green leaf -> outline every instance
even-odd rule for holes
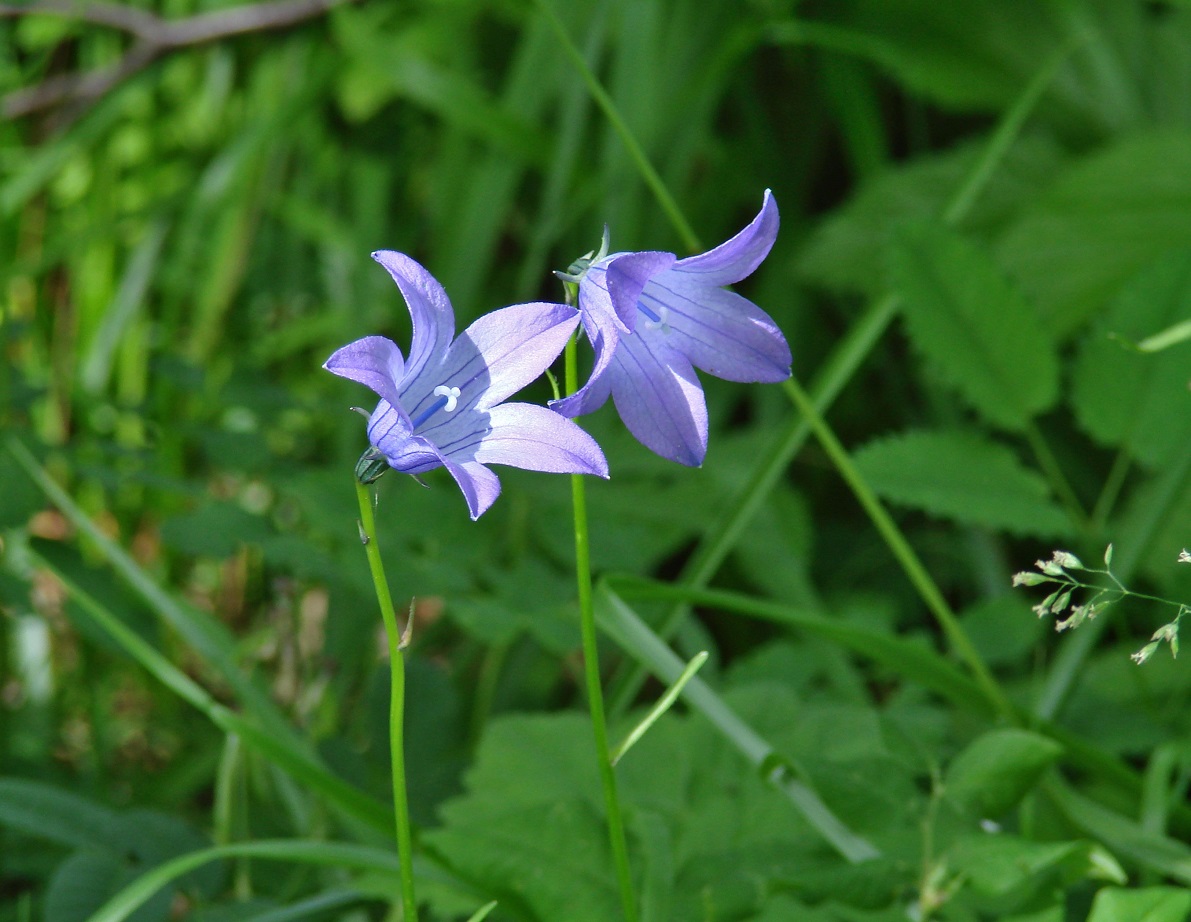
[[[1063,747],[1049,738],[1020,729],[1001,729],[985,733],[964,749],[950,764],[944,777],[944,791],[949,799],[977,817],[996,819],[1016,805],[1034,786],[1043,772],[1056,761]]]
[[[113,849],[100,851],[80,851],[70,856],[56,869],[47,886],[44,914],[44,922],[84,922],[132,878],[132,870]],[[157,892],[128,917],[135,922],[165,922],[169,917],[173,891],[164,889]]]
[[[873,266],[879,265],[898,228],[911,220],[926,220],[942,213],[984,153],[984,145],[964,145],[938,154],[919,157],[883,172],[862,188],[843,206],[830,213],[802,249],[798,263],[800,274],[831,289],[847,292],[862,291],[874,297],[884,292],[888,283],[884,273],[871,271]],[[978,232],[1001,225],[1015,215],[1025,203],[1033,200],[1052,180],[1063,160],[1055,144],[1028,138],[1014,144],[1002,160],[962,225],[964,230]]]
[[[1111,338],[1118,337],[1135,342],[1168,327],[1191,320],[1191,250],[1165,256],[1129,281],[1097,324],[1079,352],[1072,379],[1072,401],[1080,424],[1098,441],[1117,447],[1155,469],[1169,463],[1191,439],[1191,341],[1176,342],[1155,355],[1140,353]]]
[[[941,378],[994,425],[1019,432],[1033,416],[1050,408],[1058,396],[1058,364],[1054,347],[1031,305],[1005,277],[987,253],[940,225],[921,223],[906,227],[890,253],[893,287],[901,296],[906,329],[912,341]]]
[[[1137,889],[1103,888],[1097,892],[1087,922],[1185,922],[1191,910],[1191,891],[1172,887],[1157,886]]]
[[[1011,450],[976,434],[957,431],[911,431],[879,439],[859,449],[853,459],[858,469],[879,495],[893,502],[918,508],[938,517],[1025,535],[1051,536],[1065,534],[1070,528],[1064,513],[1050,498],[1048,486],[1042,476],[1022,466]]]
[[[41,782],[12,778],[0,778],[0,825],[73,847],[107,848],[109,832],[116,819],[116,812],[81,796]]]
[[[1130,276],[1169,250],[1191,246],[1191,133],[1181,131],[1138,135],[1121,140],[1073,166],[1010,227],[996,247],[998,260],[1037,306],[1054,336],[1067,336],[1104,305]]]

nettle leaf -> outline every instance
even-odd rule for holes
[[[1191,247],[1191,133],[1183,131],[1148,134],[1128,138],[1069,168],[1048,193],[1039,198],[1005,234],[996,247],[998,260],[1037,305],[1048,327],[1058,337],[1071,333],[1104,304],[1129,276],[1172,248]]]
[[[878,296],[887,289],[885,273],[871,271],[881,260],[898,228],[910,220],[926,220],[942,213],[984,153],[984,143],[961,146],[884,170],[821,224],[803,248],[798,263],[800,275],[833,290]],[[991,177],[984,193],[974,201],[961,225],[967,231],[999,226],[1050,184],[1062,161],[1062,153],[1053,142],[1027,137],[1014,144]]]
[[[1050,536],[1065,534],[1069,528],[1065,513],[1051,500],[1049,488],[1042,476],[1023,466],[1010,449],[978,435],[959,431],[912,431],[879,439],[856,451],[853,461],[878,494],[891,501],[923,510],[936,516],[967,524],[989,527],[1021,535]]]
[[[1136,889],[1126,889],[1107,887],[1097,891],[1087,922],[1185,922],[1191,910],[1191,889],[1161,886]]]
[[[1058,397],[1058,364],[1054,346],[1029,302],[1003,276],[988,254],[939,224],[920,223],[907,226],[890,252],[893,287],[901,296],[906,330],[917,349],[926,356],[941,377],[993,424],[1016,432],[1026,427],[1031,417],[1050,408]]]
[[[1062,747],[1048,737],[1018,729],[1001,729],[985,733],[965,748],[950,764],[944,777],[944,790],[948,799],[976,817],[996,819],[1015,806],[1033,787],[1043,772],[1052,765],[1062,752]]]
[[[1170,463],[1191,441],[1191,341],[1178,342],[1157,353],[1140,353],[1128,347],[1115,337],[1134,342],[1191,318],[1191,250],[1167,255],[1128,282],[1086,340],[1077,357],[1072,382],[1072,401],[1079,422],[1097,441],[1120,448],[1154,469]]]

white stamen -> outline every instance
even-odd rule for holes
[[[453,412],[456,408],[460,392],[459,387],[452,387],[444,385],[439,385],[433,390],[433,395],[437,397],[446,397],[447,401],[443,407],[446,412]]]
[[[655,316],[652,311],[641,310],[647,328],[655,330],[659,329],[664,333],[669,334],[670,328],[668,321],[668,309],[665,305],[657,304]]]

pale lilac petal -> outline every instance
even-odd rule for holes
[[[399,404],[398,387],[403,377],[404,363],[400,349],[389,339],[379,336],[368,336],[342,347],[332,354],[323,367],[334,374],[365,385],[390,404]]]
[[[639,296],[651,278],[665,271],[675,264],[676,256],[671,253],[647,251],[615,255],[606,261],[606,291],[616,316],[627,331],[633,331],[640,320],[638,305]],[[589,276],[593,274],[589,269]]]
[[[469,508],[470,517],[474,521],[489,508],[499,495],[501,489],[498,476],[480,463],[475,461],[465,461],[461,462],[444,459],[444,464],[462,491]]]
[[[442,286],[424,267],[406,255],[395,251],[383,250],[372,253],[372,257],[386,269],[398,286],[408,306],[412,322],[412,341],[406,368],[407,379],[415,379],[431,357],[444,354],[454,334],[454,318],[452,306]]]
[[[541,376],[561,352],[580,321],[579,311],[565,305],[548,303],[529,303],[504,308],[482,316],[464,331],[451,346],[442,365],[434,369],[435,382],[427,382],[431,387],[442,385],[460,387],[460,406],[487,409],[499,403]]]
[[[610,393],[611,380],[608,374],[620,337],[616,322],[612,322],[613,315],[584,313],[582,317],[585,333],[594,350],[594,366],[588,380],[575,394],[559,399],[549,401],[549,407],[555,412],[570,418],[594,412],[605,403]]]
[[[369,420],[368,431],[370,443],[383,453],[391,468],[406,473],[419,473],[435,468],[441,464],[438,452],[431,443],[420,436],[414,434],[409,418],[399,406],[395,407],[385,400],[381,400]]]
[[[661,456],[689,466],[700,466],[706,453],[708,430],[707,412],[703,392],[693,368],[684,356],[669,349],[655,338],[656,331],[642,326],[634,336],[624,338],[617,349],[612,377],[612,393],[618,413],[628,429],[645,446]]]
[[[770,191],[766,190],[761,211],[751,223],[728,241],[705,253],[678,261],[673,267],[674,271],[690,275],[701,284],[714,287],[732,284],[750,275],[760,264],[768,254],[776,238],[779,226],[779,216],[777,206]]]
[[[770,316],[750,301],[735,293],[721,288],[707,288],[676,272],[667,272],[655,278],[645,289],[640,300],[650,310],[664,319],[660,330],[671,348],[683,354],[697,367],[722,379],[744,382],[774,382],[790,377],[791,355],[789,347],[780,329]]]
[[[508,403],[489,410],[490,433],[484,434],[474,459],[485,464],[498,463],[541,472],[592,474],[607,478],[608,468],[603,453],[593,438],[573,422],[546,408],[522,403]]]

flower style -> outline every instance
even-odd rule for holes
[[[337,350],[323,366],[330,372],[370,387],[381,399],[369,419],[368,434],[372,447],[361,459],[359,471],[381,458],[395,470],[415,475],[444,465],[464,494],[473,521],[486,511],[500,493],[499,477],[485,466],[494,462],[537,471],[607,475],[607,463],[597,443],[577,425],[544,407],[502,401],[541,375],[561,351],[579,322],[578,312],[562,304],[530,303],[503,308],[481,317],[456,338],[453,310],[443,287],[415,260],[391,250],[371,254],[391,275],[407,302],[414,327],[408,361],[391,339],[371,335]]]
[[[595,351],[594,369],[587,383],[573,395],[550,403],[552,409],[570,418],[598,410],[611,394],[624,424],[641,443],[663,457],[691,466],[700,466],[706,453],[708,433],[705,399],[694,366],[719,378],[741,382],[777,382],[790,377],[791,354],[784,336],[771,318],[751,301],[723,288],[750,275],[771,250],[779,225],[778,209],[768,189],[759,215],[736,236],[706,253],[683,259],[664,252],[617,253],[595,261],[579,280],[579,303],[585,332]]]

